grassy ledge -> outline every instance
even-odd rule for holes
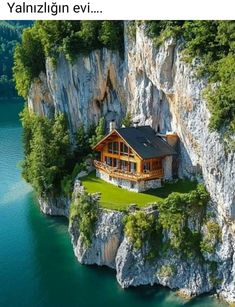
[[[129,204],[136,204],[140,207],[145,207],[148,203],[159,202],[163,201],[166,197],[173,192],[181,193],[187,193],[191,191],[196,189],[197,183],[193,181],[185,180],[179,180],[174,183],[166,183],[162,188],[154,189],[148,191],[143,193],[137,193],[126,190],[113,185],[102,180],[96,177],[95,172],[91,172],[88,176],[82,178],[81,180],[87,191],[87,192],[91,193],[100,192],[101,194],[100,205],[105,208],[117,210],[125,210]]]

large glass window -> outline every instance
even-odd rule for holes
[[[115,158],[113,158],[113,167],[118,167],[118,160]]]
[[[129,171],[129,168],[128,161],[120,160],[120,166],[121,170],[128,171]]]
[[[108,144],[108,152],[111,153],[113,152],[113,144],[114,143],[110,142]]]
[[[108,145],[108,151],[109,153],[118,154],[119,152],[119,146],[118,142],[109,142]]]
[[[121,142],[120,145],[120,151],[121,155],[128,155],[128,147],[125,143]]]
[[[135,173],[136,173],[136,171],[137,167],[135,162],[130,162],[130,172]]]
[[[113,152],[114,154],[118,154],[119,152],[119,146],[118,142],[113,142]]]
[[[105,161],[107,165],[112,166],[113,160],[111,157],[105,157]]]

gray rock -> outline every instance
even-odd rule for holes
[[[65,197],[49,197],[45,198],[38,198],[40,209],[44,214],[55,216],[63,216],[68,217],[69,215],[70,199]]]
[[[69,231],[71,235],[75,254],[79,262],[85,264],[90,264],[105,265],[112,268],[115,268],[115,259],[117,251],[122,240],[123,234],[123,228],[122,219],[124,215],[121,212],[102,209],[100,211],[94,234],[93,233],[92,243],[90,247],[85,246],[78,230],[79,226],[79,221],[75,220],[70,226]]]

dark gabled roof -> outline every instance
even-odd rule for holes
[[[175,150],[165,141],[160,137],[156,135],[155,131],[149,126],[141,126],[137,127],[129,127],[125,128],[115,129],[117,132],[130,146],[142,159],[147,159],[151,158],[158,157],[173,155],[177,154]]]

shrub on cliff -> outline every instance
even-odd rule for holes
[[[222,238],[221,229],[218,223],[212,220],[208,220],[205,225],[206,231],[206,232],[201,243],[200,242],[201,251],[207,253],[213,254],[215,251],[216,245],[221,242]]]
[[[165,230],[171,233],[169,244],[174,250],[183,254],[188,257],[192,257],[196,253],[200,253],[201,234],[198,231],[192,232],[189,227],[188,224],[189,219],[197,220],[197,222],[202,223],[205,213],[205,208],[209,200],[209,195],[205,188],[202,184],[198,184],[197,189],[186,194],[182,194],[174,193],[170,194],[163,202],[159,204],[158,208],[159,212],[159,221],[163,228]]]
[[[202,184],[198,184],[197,189],[188,193],[183,194],[175,193],[171,193],[166,199],[157,204],[158,217],[148,214],[142,211],[138,211],[132,214],[127,215],[124,220],[125,226],[125,233],[136,249],[141,249],[144,244],[148,242],[151,247],[150,253],[154,256],[156,256],[156,251],[167,252],[170,248],[180,255],[187,258],[197,256],[201,256],[201,249],[200,245],[202,241],[202,235],[199,229],[192,231],[189,227],[189,219],[198,223],[202,224],[205,214],[206,205],[209,200],[209,195]],[[162,241],[162,231],[168,232],[169,240]]]
[[[127,112],[125,116],[122,120],[122,125],[124,125],[126,127],[130,127],[132,123],[132,117],[130,112]]]
[[[85,169],[84,161],[92,153],[91,144],[92,140],[96,142],[103,136],[104,132],[105,122],[104,118],[101,118],[97,126],[91,125],[90,129],[86,132],[83,126],[80,126],[76,135],[75,142],[71,145],[69,132],[65,115],[61,113],[57,113],[54,118],[50,119],[46,117],[37,115],[29,111],[26,105],[21,115],[21,119],[23,127],[24,160],[22,164],[22,175],[27,182],[31,183],[36,192],[42,196],[46,196],[50,194],[57,195],[71,196],[73,183],[78,173]]]
[[[143,251],[145,254],[145,259],[150,261],[154,259],[158,254],[161,248],[162,240],[162,228],[153,214],[149,214],[142,211],[138,211],[129,214],[124,217],[124,226],[125,224],[124,230],[125,234],[129,239],[132,243],[135,249],[142,249],[145,245],[145,249]]]
[[[74,199],[74,200],[71,205],[70,210],[70,224],[73,223],[74,219],[77,219],[78,226],[81,238],[82,238],[83,244],[84,244],[88,247],[89,247],[92,241],[92,234],[93,236],[96,221],[97,221],[99,209],[98,201],[93,198],[92,195],[84,191],[84,192]]]

